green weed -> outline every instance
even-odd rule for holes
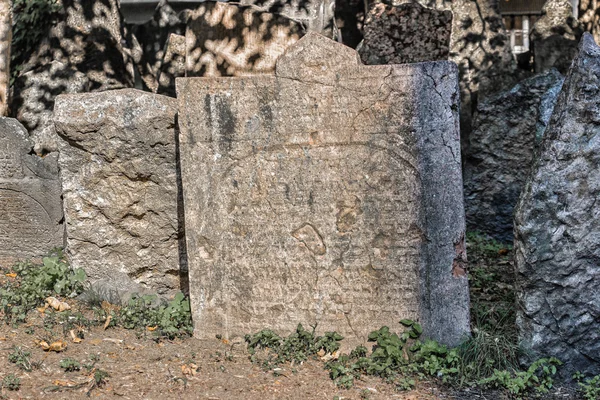
[[[42,259],[42,264],[35,264],[29,261],[16,264],[11,270],[16,274],[16,280],[7,282],[0,289],[0,313],[7,323],[13,323],[24,322],[29,311],[41,305],[48,296],[55,295],[68,297],[78,295],[83,289],[83,283],[86,278],[85,272],[81,269],[72,269],[65,260],[61,251],[57,250]]]
[[[59,366],[67,372],[79,371],[81,368],[81,364],[77,361],[71,358],[66,358],[62,360],[61,360]]]
[[[587,400],[595,400],[600,399],[600,375],[597,375],[591,378],[585,379],[581,373],[576,373],[572,378],[578,382],[579,390],[583,396]]]
[[[19,390],[21,385],[20,378],[19,378],[13,374],[8,374],[8,375],[4,377],[1,383],[1,387],[7,389],[11,391],[15,391]]]

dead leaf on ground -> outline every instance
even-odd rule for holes
[[[4,275],[7,277],[12,278],[16,278],[17,276],[17,274],[15,273],[8,273]]]
[[[196,364],[192,363],[188,364],[186,364],[181,366],[182,373],[187,376],[194,376],[196,375],[198,370],[198,366]]]
[[[154,326],[152,327],[148,326],[147,329],[149,331],[155,331],[158,327],[159,326]]]
[[[112,320],[112,315],[108,315],[105,322],[103,329],[106,330],[110,324],[110,323]]]
[[[7,341],[7,338],[5,337],[0,337],[0,341]]]
[[[63,302],[56,298],[51,296],[45,299],[46,303],[51,307],[60,312],[67,310],[69,310],[72,308],[65,302]]]
[[[66,349],[67,347],[67,343],[61,340],[53,342],[49,344],[45,341],[43,341],[37,342],[44,351],[49,351],[60,352]]]
[[[83,339],[79,338],[81,337],[78,337],[74,330],[70,330],[70,332],[69,332],[73,342],[75,343],[79,343],[82,342]]]

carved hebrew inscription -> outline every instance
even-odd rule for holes
[[[424,311],[422,285],[424,261],[429,255],[427,223],[424,217],[422,138],[452,144],[444,149],[444,158],[458,151],[456,115],[451,106],[452,82],[444,108],[446,114],[438,123],[446,133],[455,132],[455,139],[428,134],[420,111],[419,79],[428,80],[437,73],[414,66],[362,67],[354,50],[310,33],[278,60],[275,75],[238,78],[186,78],[177,80],[180,115],[182,179],[184,190],[191,298],[194,310],[195,334],[202,337],[239,335],[268,327],[284,333],[294,330],[298,323],[317,326],[319,331],[337,331],[350,338],[364,340],[370,331],[403,318],[420,319]],[[452,280],[453,241],[448,239],[449,252],[442,265]],[[452,179],[460,180],[460,161],[453,160]],[[442,63],[439,70],[449,76],[456,72],[450,64]],[[444,97],[433,91],[435,105]],[[461,332],[468,328],[468,318],[461,322]]]
[[[53,247],[51,231],[49,227],[52,226],[49,215],[35,199],[22,192],[0,188],[0,261],[17,259],[21,257],[27,257],[31,254],[43,254]]]

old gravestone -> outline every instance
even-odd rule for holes
[[[131,89],[98,93],[62,95],[57,98],[54,113],[56,130],[60,137],[60,162],[66,224],[68,254],[73,266],[83,268],[92,279],[109,278],[118,275],[125,276],[149,289],[162,293],[170,293],[180,288],[182,273],[185,269],[182,210],[178,203],[178,177],[176,163],[176,131],[175,127],[176,99]]]
[[[498,94],[479,104],[478,111],[474,120],[474,129],[469,138],[468,151],[463,158],[465,203],[467,226],[469,230],[480,231],[506,243],[513,241],[513,214],[516,203],[528,177],[534,156],[549,121],[564,79],[557,70],[553,69],[524,80],[510,90]]]
[[[418,3],[406,3],[393,6],[381,3],[375,3],[367,15],[364,27],[364,40],[359,52],[363,61],[368,65],[391,64],[398,64],[431,61],[448,60],[450,47],[450,39],[452,24],[452,12],[448,10],[437,10],[424,7]]]
[[[600,49],[589,34],[585,33],[579,46],[579,51],[566,78],[541,146],[541,153],[534,166],[515,213],[515,254],[519,308],[517,322],[522,343],[534,356],[554,356],[566,363],[562,370],[567,378],[574,370],[593,375],[600,374],[600,259],[600,121]]]
[[[178,78],[177,83],[181,156],[191,297],[196,336],[208,338],[218,334],[230,337],[269,327],[281,332],[292,332],[298,323],[317,326],[318,331],[336,331],[351,338],[364,340],[370,331],[409,318],[422,322],[427,336],[455,345],[469,332],[469,301],[464,265],[464,217],[460,166],[457,69],[449,62],[385,66],[362,66],[355,51],[312,32],[291,47],[278,61],[275,74],[236,78]]]
[[[62,209],[60,199],[60,182],[58,178],[58,168],[56,156],[50,156],[43,159],[30,154],[33,144],[29,139],[27,131],[15,118],[0,118],[0,265],[6,265],[18,260],[41,256],[54,248],[64,246],[64,228],[62,224]]]

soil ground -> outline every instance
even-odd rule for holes
[[[510,399],[506,392],[484,391],[476,388],[459,390],[434,381],[418,381],[415,388],[409,391],[398,391],[396,386],[374,377],[361,377],[350,390],[336,387],[322,361],[314,359],[296,366],[285,365],[278,371],[265,371],[250,361],[245,342],[240,339],[230,342],[219,340],[198,340],[190,337],[157,341],[149,330],[127,330],[119,327],[77,326],[56,318],[57,313],[38,310],[30,311],[26,324],[8,325],[0,320],[0,382],[12,373],[21,380],[19,390],[0,389],[0,399],[161,399],[204,399],[208,400],[227,399],[265,400],[270,399],[403,399],[407,400],[450,399]],[[496,248],[484,252],[472,251],[471,270],[475,280],[471,285],[472,302],[487,310],[508,309],[514,308],[512,287],[513,281],[510,255],[506,250],[500,249],[502,256],[492,260],[484,254],[495,254]],[[8,360],[16,345],[30,353],[31,371],[26,371]],[[542,396],[545,400],[580,398],[573,389],[559,387]],[[65,341],[67,348],[59,352],[43,350],[39,342]],[[92,320],[95,316],[90,308],[73,300],[67,300],[75,312],[79,310]],[[77,361],[82,366],[79,371],[66,372],[59,364],[67,358]],[[98,383],[94,377],[103,371],[109,374]],[[80,342],[70,333],[72,329],[79,332]],[[8,279],[3,272],[0,276],[0,285]],[[495,316],[497,311],[485,314]]]

